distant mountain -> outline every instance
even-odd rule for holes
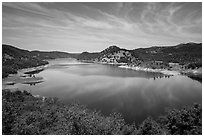
[[[158,61],[171,62],[183,63],[194,62],[202,62],[202,43],[187,43],[185,44],[180,44],[175,46],[161,47],[140,48],[138,49],[133,50],[130,52],[134,55],[133,56],[141,60],[145,61],[160,60]]]
[[[194,64],[202,65],[202,43],[190,43],[183,43],[175,46],[159,47],[156,46],[148,48],[140,48],[132,50],[122,49],[114,45],[109,47],[101,52],[93,52],[95,53],[84,52],[80,54],[73,54],[64,52],[54,51],[50,52],[34,51],[30,51],[17,48],[10,45],[2,44],[2,62],[3,66],[2,68],[3,74],[2,72],[4,78],[9,74],[16,73],[18,69],[33,67],[49,63],[44,59],[67,58],[76,58],[80,60],[94,61],[104,63],[126,63],[138,65],[143,63],[143,66],[145,62],[158,61],[167,63],[172,62],[182,64],[189,64],[195,66]]]
[[[12,56],[12,55],[16,56],[25,57],[23,56],[29,57],[27,56],[39,59],[47,59],[64,58],[76,58],[77,55],[78,57],[78,54],[74,54],[65,52],[53,51],[48,52],[42,51],[36,51],[38,50],[32,51],[25,50],[18,48],[14,47],[14,46],[3,44],[2,47],[3,54],[7,54]]]
[[[134,63],[140,61],[161,61],[169,63],[170,62],[178,63],[183,64],[181,63],[198,62],[202,62],[202,43],[187,43],[185,44],[180,44],[175,46],[159,47],[156,46],[148,48],[140,48],[132,50],[122,49],[116,46],[111,46],[104,50],[100,52],[96,53],[91,53],[85,52],[79,55],[77,59],[84,60],[89,60],[102,62],[111,63]]]
[[[43,59],[49,59],[64,58],[75,58],[79,55],[77,54],[73,54],[64,52],[54,51],[49,52],[39,51],[32,51],[30,52],[33,57]]]
[[[77,58],[75,57],[79,55],[77,54],[70,54],[70,53],[54,51],[50,52],[32,51],[31,51],[20,49],[10,45],[3,44],[2,47],[2,76],[5,77],[9,75],[7,74],[12,74],[17,73],[17,70],[20,69],[38,66],[48,64],[48,62],[44,60],[46,59],[65,58]]]
[[[100,62],[113,63],[130,63],[135,61],[136,59],[131,53],[131,52],[125,49],[122,49],[116,46],[110,46],[110,47],[100,52],[99,57],[96,59]]]
[[[80,60],[86,60],[93,61],[97,58],[99,57],[100,53],[98,52],[91,53],[87,52],[83,52],[77,56],[77,59]]]
[[[117,52],[121,50],[120,48],[114,45],[112,46],[111,46],[104,50],[100,52],[101,55],[110,54],[115,53],[113,52]]]
[[[101,62],[110,63],[118,63],[127,62],[131,62],[135,59],[134,58],[128,50],[124,49],[122,49],[114,45],[115,46],[111,46],[104,50],[100,52],[91,53],[87,52],[84,52],[80,54],[77,58],[80,60],[85,60]]]
[[[2,48],[2,76],[3,78],[8,76],[9,74],[13,74],[17,73],[18,68],[19,69],[31,67],[35,67],[36,66],[48,64],[48,62],[46,61],[44,61],[38,58],[36,58],[31,55],[30,51],[26,50],[24,50],[8,45],[4,45],[3,43]]]

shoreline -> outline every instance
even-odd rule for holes
[[[7,77],[2,79],[2,88],[5,86],[13,85],[18,83],[25,84],[30,84],[34,85],[40,83],[44,81],[42,77],[35,77],[35,73],[36,74],[42,71],[48,67],[50,65],[48,64],[44,65],[43,65],[35,67],[21,69],[17,71],[17,74],[11,74]],[[182,70],[176,70],[158,69],[154,69],[137,66],[136,66],[127,65],[127,63],[109,63],[103,62],[89,61],[89,63],[99,64],[106,65],[114,65],[118,67],[118,68],[135,70],[136,71],[140,71],[157,73],[161,73],[164,75],[170,76],[183,75],[197,79],[197,78],[201,79],[202,82],[202,67],[198,69],[190,70],[192,69]],[[83,60],[78,60],[78,61],[82,62],[86,62]]]
[[[152,72],[158,73],[162,73],[162,74],[171,76],[180,75],[181,73],[177,71],[175,71],[164,69],[155,69],[147,68],[136,66],[135,67],[126,65],[124,65],[126,66],[122,65],[117,67],[121,68],[128,69],[139,71]]]
[[[38,71],[41,72],[39,71],[46,69],[44,68],[48,67],[48,64],[39,66],[36,67],[26,68],[18,70],[16,75],[21,75],[34,74],[38,73]]]
[[[35,74],[39,73],[39,72],[44,70],[48,65],[42,65],[40,66],[34,67],[21,69],[17,71],[17,74],[9,74],[9,76],[5,78],[2,79],[2,89],[6,89],[8,87],[6,86],[14,85],[19,83],[24,84],[28,84],[33,85],[38,84],[44,82],[43,77],[35,77]]]
[[[120,67],[118,68],[129,69],[137,71],[143,71],[148,72],[161,73],[165,75],[169,76],[184,75],[190,77],[197,77],[201,79],[202,79],[202,67],[201,67],[197,69],[182,69],[176,70],[160,69],[156,69],[148,68],[137,66],[126,65],[128,64],[126,63],[111,63],[105,62],[93,61],[89,61],[89,62],[98,64],[107,65],[114,65]],[[82,62],[86,60],[78,60]]]
[[[131,66],[126,64],[128,63],[112,63],[102,62],[94,61],[90,61],[90,62],[98,64],[107,65],[114,65],[120,67],[118,68],[129,69],[137,71],[153,72],[157,73],[161,73],[165,75],[172,76],[179,75],[181,74],[180,71],[176,71],[164,69],[154,69],[142,67],[136,66]],[[78,60],[83,62],[85,60]]]

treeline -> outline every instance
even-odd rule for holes
[[[194,62],[201,62],[202,64],[202,43],[184,43],[174,46],[158,47],[142,48],[136,49],[131,51],[132,55],[136,57],[143,61],[155,61],[172,62],[181,64],[185,63],[183,64]]]
[[[108,48],[100,52],[91,53],[87,52],[84,52],[80,54],[74,54],[63,52],[54,51],[50,52],[34,51],[30,51],[21,49],[8,45],[3,44],[2,47],[2,76],[3,78],[8,76],[8,74],[12,74],[16,73],[18,69],[40,66],[49,63],[44,59],[66,58],[75,58],[81,60],[87,60],[92,61],[97,59],[98,60],[102,60],[104,55],[114,54],[115,52],[122,51],[128,51],[130,52],[132,56],[127,58],[122,58],[117,62],[124,63],[138,63],[152,61],[162,61],[166,63],[172,62],[176,62],[180,64],[191,64],[186,67],[192,68],[199,67],[203,66],[202,65],[202,43],[188,43],[184,44],[180,44],[176,46],[162,47],[158,47],[142,48],[131,50],[122,49],[116,46],[111,46]],[[136,58],[136,60],[132,62],[132,58]]]
[[[188,107],[184,107],[181,109],[169,109],[166,113],[166,115],[160,117],[156,120],[154,120],[150,117],[146,119],[139,125],[133,124],[126,124],[120,113],[114,113],[106,117],[100,113],[96,111],[92,111],[88,109],[82,105],[76,104],[65,105],[59,101],[55,98],[49,98],[35,97],[26,91],[22,92],[20,91],[12,92],[8,90],[2,90],[2,133],[5,135],[15,134],[26,135],[35,135],[52,134],[56,135],[60,134],[65,135],[100,135],[135,134],[140,134],[145,135],[152,134],[202,134],[202,109],[201,105],[197,104]]]
[[[8,76],[9,74],[13,74],[17,73],[17,70],[20,69],[26,68],[35,67],[43,65],[48,64],[48,62],[43,60],[42,59],[33,57],[29,51],[20,49],[7,45],[3,45],[2,48],[2,77],[4,78]]]
[[[10,74],[16,74],[19,69],[34,67],[35,67],[48,64],[47,60],[46,62],[45,60],[47,59],[66,58],[77,58],[78,54],[69,53],[56,51],[47,52],[37,51],[31,51],[20,49],[10,45],[2,44],[2,78],[4,78],[8,76]]]
[[[17,73],[17,70],[20,69],[26,68],[35,67],[43,65],[48,64],[48,62],[44,60],[46,59],[65,58],[78,56],[76,55],[78,54],[70,54],[65,52],[61,52],[55,51],[50,52],[32,51],[25,50],[14,47],[10,45],[7,45],[3,44],[2,47],[2,77],[4,78],[8,76],[9,74],[13,74]]]
[[[196,69],[202,67],[202,62],[191,62],[193,63],[189,63],[184,67],[187,69]]]
[[[16,59],[8,60],[3,60],[2,67],[2,77],[4,78],[8,76],[10,74],[16,74],[18,69],[28,68],[33,67],[35,67],[48,64],[48,62],[46,61],[30,58],[29,59],[15,58]]]
[[[93,60],[97,59],[100,60],[105,55],[111,55],[119,51],[127,51],[131,53],[132,57],[136,58],[135,62],[131,62],[131,63],[136,63],[139,61],[138,60],[143,62],[156,61],[162,61],[167,63],[172,62],[182,64],[194,63],[198,63],[202,65],[202,43],[184,43],[174,46],[167,46],[157,47],[159,46],[154,47],[144,48],[140,48],[132,50],[122,49],[116,46],[111,46],[104,50],[100,52],[91,53],[87,52],[83,52],[83,53],[78,55],[77,58],[77,59],[82,60]],[[130,62],[130,61],[126,59],[122,59],[120,62],[126,63],[130,63]]]

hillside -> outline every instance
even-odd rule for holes
[[[122,49],[116,46],[111,46],[108,48],[98,53],[88,53],[88,52],[80,54],[77,59],[84,60],[90,60],[99,62],[114,63],[132,63],[137,64],[142,62],[157,61],[161,61],[166,63],[175,62],[173,63],[185,64],[194,62],[198,62],[201,63],[202,61],[202,43],[188,43],[184,44],[180,44],[175,46],[162,47],[159,47],[141,48],[136,49],[132,50]]]
[[[202,43],[187,43],[185,44],[180,44],[175,46],[161,47],[140,48],[138,49],[132,50],[131,52],[135,58],[136,57],[140,59],[140,60],[147,61],[157,60],[158,61],[168,62],[181,63],[179,64],[194,62],[202,62]]]
[[[9,74],[13,74],[17,73],[17,70],[20,69],[26,68],[39,66],[43,65],[48,64],[48,62],[44,60],[46,59],[65,58],[78,56],[76,55],[78,54],[71,54],[64,52],[60,52],[56,51],[48,52],[35,51],[31,51],[20,49],[10,45],[3,44],[2,47],[2,76],[3,78],[8,76]]]
[[[101,52],[100,53],[99,57],[97,58],[99,62],[115,63],[131,63],[135,61],[136,61],[136,59],[128,50],[119,48],[120,47],[114,46],[110,46],[110,47],[106,49]]]
[[[80,60],[86,60],[93,61],[97,58],[98,58],[100,53],[97,52],[93,53],[85,52],[83,52],[77,56],[77,59]]]
[[[135,59],[128,50],[119,48],[120,47],[115,46],[111,46],[106,49],[100,52],[90,53],[88,52],[84,52],[77,57],[77,59],[82,60],[87,60],[99,62],[104,63],[125,63],[123,62],[129,63],[133,62]]]
[[[39,51],[32,51],[30,52],[32,56],[37,58],[44,59],[49,59],[64,58],[77,58],[75,57],[79,54],[72,54],[64,52],[54,51],[49,52]]]
[[[44,59],[67,58],[77,58],[78,60],[82,60],[98,62],[103,63],[113,63],[111,64],[125,63],[134,65],[139,66],[151,68],[169,68],[169,63],[177,63],[184,66],[188,68],[198,68],[202,66],[202,43],[187,43],[185,44],[180,44],[175,46],[159,47],[156,46],[148,48],[140,48],[132,50],[122,49],[116,46],[111,46],[104,50],[100,52],[88,53],[90,52],[84,52],[80,54],[73,54],[64,52],[54,51],[50,52],[34,51],[30,51],[17,48],[10,45],[2,44],[2,66],[3,64],[2,71],[3,71],[2,76],[5,77],[9,74],[16,73],[18,69],[38,66],[47,64],[48,62]]]
[[[24,50],[8,45],[4,45],[3,43],[2,48],[2,76],[3,78],[8,76],[9,74],[13,74],[17,73],[17,70],[20,69],[25,68],[34,67],[47,64],[49,63],[46,61],[44,61],[38,58],[33,57],[29,51],[28,50]]]

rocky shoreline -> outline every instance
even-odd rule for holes
[[[172,70],[167,69],[163,68],[165,69],[155,69],[138,66],[135,66],[131,64],[127,65],[127,63],[114,63],[98,62],[91,62],[94,63],[102,64],[115,65],[119,67],[119,68],[128,69],[139,71],[151,72],[158,73],[162,73],[164,75],[169,76],[184,75],[196,80],[200,82],[202,82],[202,67],[201,67],[197,69],[170,69]]]
[[[202,67],[201,67],[197,69],[180,69],[176,68],[170,69],[171,70],[165,68],[163,69],[156,69],[139,66],[136,66],[132,64],[122,63],[113,62],[115,63],[108,62],[94,61],[89,61],[89,63],[103,64],[106,65],[114,65],[120,67],[118,68],[129,69],[139,71],[152,72],[157,73],[161,73],[168,76],[183,75],[185,75],[191,77],[195,77],[201,79],[202,79]],[[78,60],[83,62],[85,61],[83,60]]]
[[[155,69],[147,68],[136,66],[135,66],[122,65],[117,67],[121,68],[130,69],[138,71],[153,72],[157,73],[161,73],[165,75],[170,75],[171,76],[178,75],[181,73],[177,71],[173,71],[165,69]]]
[[[202,82],[202,68],[196,69],[183,69],[175,70],[161,69],[157,69],[147,68],[139,66],[135,66],[130,64],[129,65],[126,63],[115,63],[97,62],[93,61],[92,63],[112,65],[115,65],[119,67],[119,68],[135,70],[136,71],[143,71],[148,72],[161,73],[168,76],[183,75],[185,75],[189,77],[199,81]],[[36,74],[48,67],[48,65],[44,65],[36,67],[35,67],[18,70],[17,74],[11,74],[7,77],[2,80],[2,87],[3,89],[8,86],[11,85],[17,84],[17,83],[34,85],[40,83],[44,81],[42,77],[35,77],[35,73]],[[81,62],[85,62],[83,61],[81,60]],[[88,62],[90,63],[90,61]]]
[[[118,66],[120,68],[129,69],[138,71],[153,72],[157,73],[161,73],[168,76],[184,75],[186,76],[197,81],[202,82],[202,67],[197,69],[190,69],[174,70],[160,69],[156,69],[146,68],[138,66],[124,65]]]

